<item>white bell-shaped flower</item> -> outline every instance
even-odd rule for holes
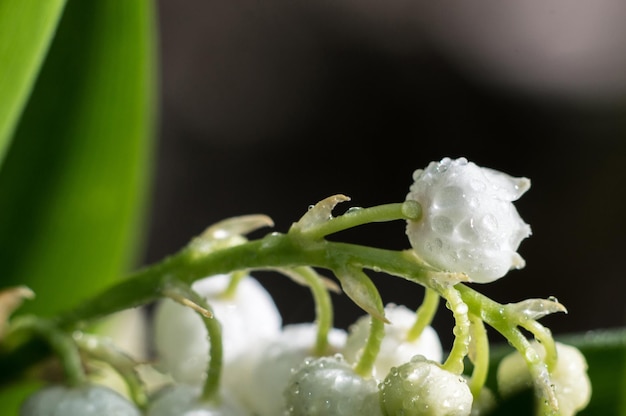
[[[414,340],[408,340],[408,334],[416,319],[415,312],[402,305],[398,306],[390,304],[385,307],[385,316],[390,322],[385,328],[385,334],[382,340],[379,352],[375,361],[372,374],[375,379],[380,380],[386,376],[392,367],[396,367],[410,360],[413,356],[420,355],[434,361],[441,362],[443,354],[441,343],[435,330],[430,326],[426,327],[419,338]],[[348,362],[354,363],[358,361],[362,353],[363,348],[369,335],[369,330],[371,317],[367,315],[358,319],[350,328],[345,348],[341,352]]]
[[[588,366],[585,358],[577,348],[557,342],[556,345],[558,357],[557,365],[550,375],[555,394],[559,405],[559,414],[563,416],[572,416],[587,406],[591,397],[591,384],[587,372]],[[516,351],[507,356],[500,362],[497,373],[498,389],[502,397],[508,397],[527,388],[531,388],[533,382],[527,365],[521,354]],[[545,356],[545,350],[541,344],[533,342],[532,346],[543,359]]]
[[[282,321],[280,314],[271,296],[255,278],[247,277],[240,281],[234,297],[223,297],[224,292],[231,278],[226,275],[216,275],[195,282],[192,288],[207,300],[213,310],[215,316],[222,326],[222,336],[225,370],[242,355],[247,354],[265,340],[272,339],[280,333]],[[172,375],[176,381],[197,385],[203,382],[209,359],[208,354],[209,342],[206,328],[196,312],[169,299],[164,299],[156,310],[154,322],[155,343],[161,370]]]
[[[464,158],[453,159],[445,158],[439,162],[431,162],[426,169],[414,171],[414,182],[406,199],[416,201],[422,206],[423,216],[418,220],[408,220],[407,235],[413,248],[420,258],[443,271],[466,273],[473,282],[485,283],[493,281],[503,276],[511,269],[524,267],[525,263],[517,251],[522,240],[531,234],[530,226],[522,220],[512,202],[518,199],[531,186],[528,178],[516,178],[494,170],[480,167]]]
[[[200,400],[200,388],[184,384],[178,384],[166,388],[158,393],[151,402],[146,412],[146,416],[250,416],[249,412],[228,394],[222,394],[219,401],[211,402],[204,402]]]
[[[333,357],[322,357],[314,359],[308,359],[297,369],[292,373],[285,395],[288,415],[297,416],[351,416],[355,415],[374,416],[382,416],[379,400],[379,394],[376,381],[372,378],[366,379],[357,374],[352,367],[338,354]]]
[[[302,364],[307,358],[312,356],[317,333],[317,325],[312,323],[299,323],[285,326],[280,334],[272,340],[259,343],[255,353],[242,357],[238,365],[224,375],[224,384],[250,409],[258,416],[271,416],[282,415],[286,410],[283,394],[288,385],[292,372]],[[328,334],[329,347],[327,353],[331,354],[338,351],[345,345],[346,335],[345,330],[334,328]]]
[[[380,395],[384,416],[402,415],[409,416],[469,416],[471,412],[473,399],[471,392],[463,376],[454,374],[443,369],[436,363],[425,359],[420,356],[416,356],[408,362],[398,367],[393,367],[380,386]]]
[[[48,386],[31,395],[20,408],[20,416],[54,416],[58,415],[71,416],[82,416],[86,415],[101,416],[117,415],[122,416],[140,416],[140,412],[136,406],[118,393],[104,386],[90,384],[74,388],[58,385]]]

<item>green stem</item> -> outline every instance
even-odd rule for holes
[[[439,292],[429,288],[426,288],[423,301],[419,308],[417,309],[415,322],[407,334],[407,341],[416,341],[421,335],[426,327],[430,325],[438,309],[440,298]]]
[[[407,201],[403,203],[397,203],[387,204],[366,208],[351,208],[345,214],[331,219],[307,230],[302,232],[302,235],[313,240],[320,239],[328,235],[354,227],[374,222],[385,222],[403,219],[417,220],[421,215],[421,207],[416,201]]]
[[[293,269],[279,269],[280,272],[288,276],[292,276],[297,281],[302,280],[310,288],[315,304],[315,308],[317,327],[317,332],[315,345],[313,351],[314,355],[321,356],[325,354],[328,350],[328,335],[333,325],[333,309],[331,299],[328,291],[322,279],[313,268],[301,266]],[[297,276],[293,276],[294,272]]]
[[[374,316],[370,316],[370,332],[359,359],[354,368],[356,373],[365,378],[371,377],[374,365],[379,352],[382,341],[385,333],[384,322]]]
[[[79,349],[85,352],[92,358],[110,365],[123,379],[126,384],[130,397],[138,407],[145,408],[148,402],[144,384],[136,371],[138,363],[129,356],[120,350],[109,340],[97,336],[84,333],[80,331],[76,331],[72,336]]]
[[[206,276],[241,270],[260,268],[291,268],[303,266],[319,267],[336,272],[347,266],[379,271],[411,281],[434,290],[440,290],[439,279],[452,276],[424,264],[411,250],[396,251],[323,240],[315,241],[305,240],[299,235],[272,233],[261,239],[201,255],[197,252],[186,248],[159,263],[143,268],[132,274],[126,279],[75,308],[58,316],[54,321],[60,329],[71,331],[95,320],[119,311],[138,306],[157,300],[174,279],[190,285],[195,281]],[[470,313],[474,314],[508,338],[511,334],[507,332],[512,324],[504,314],[504,307],[464,284],[456,284],[456,288],[462,302],[466,304]],[[49,354],[49,350],[37,344],[36,340],[27,341],[11,346],[0,353],[0,382],[12,381],[28,366],[42,359]],[[360,222],[349,221],[340,226],[325,226],[323,233]],[[382,323],[375,323],[372,328],[374,333],[384,329]]]
[[[221,295],[225,298],[234,298],[235,295],[240,282],[249,275],[247,270],[240,270],[232,273],[227,287]]]
[[[360,357],[354,368],[356,373],[363,377],[368,378],[372,376],[373,368],[381,346],[385,333],[385,313],[382,299],[376,287],[368,276],[361,269],[347,266],[336,272],[347,295],[358,305],[370,314],[370,331]]]
[[[462,374],[464,369],[464,359],[467,355],[469,350],[470,336],[470,321],[468,315],[469,308],[462,298],[458,290],[451,286],[442,286],[440,290],[441,295],[446,299],[450,309],[452,311],[455,321],[455,326],[453,330],[455,337],[452,348],[447,359],[441,367],[455,374]]]
[[[469,314],[472,343],[472,352],[470,355],[474,366],[471,377],[468,384],[475,401],[477,400],[484,385],[487,378],[489,365],[489,344],[486,330],[484,326],[483,321],[473,314]]]
[[[78,347],[72,338],[66,333],[58,329],[54,323],[48,320],[30,316],[21,318],[16,323],[13,329],[14,333],[25,331],[30,331],[45,340],[55,354],[59,357],[63,370],[65,376],[66,384],[72,387],[80,386],[86,383],[86,377]]]
[[[291,268],[301,266],[307,266],[324,268],[332,271],[341,269],[347,264],[379,271],[405,278],[425,286],[432,286],[432,278],[443,273],[422,263],[409,251],[400,252],[350,244],[324,241],[303,245],[299,239],[294,239],[288,234],[272,233],[264,238],[200,256],[185,249],[161,262],[137,271],[124,280],[74,309],[59,316],[56,320],[61,327],[71,328],[125,309],[142,305],[157,300],[161,295],[161,290],[174,279],[190,285],[195,281],[209,275],[221,274],[244,269]]]
[[[209,342],[209,349],[208,353],[209,357],[207,372],[202,391],[201,399],[208,402],[219,400],[219,392],[223,359],[222,332],[220,323],[214,317],[210,307],[202,296],[195,292],[190,287],[178,282],[172,282],[172,284],[163,290],[163,295],[168,297],[182,304],[195,310],[201,318],[206,328]]]
[[[539,341],[545,350],[546,355],[545,357],[545,361],[549,371],[552,372],[556,367],[558,359],[557,353],[556,344],[550,330],[534,320],[525,319],[518,323],[519,325],[533,334],[535,338]]]
[[[546,416],[559,416],[558,405],[558,401],[554,392],[547,367],[540,357],[536,350],[532,347],[530,343],[517,327],[499,325],[498,331],[504,335],[514,348],[519,351],[526,362],[532,378],[534,381],[537,398],[538,414]]]

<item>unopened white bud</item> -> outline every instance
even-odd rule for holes
[[[262,416],[274,416],[281,415],[286,411],[283,393],[287,387],[293,371],[297,368],[309,357],[313,355],[317,332],[317,325],[312,323],[299,323],[285,326],[279,336],[270,341],[263,342],[258,345],[255,353],[251,355],[246,355],[240,365],[236,367],[239,372],[230,374],[226,373],[224,379],[225,384],[234,392],[248,408],[253,410],[255,415]],[[335,328],[328,333],[329,352],[335,352],[344,346],[346,337],[345,330]]]
[[[236,294],[231,298],[225,298],[223,294],[231,278],[226,275],[217,275],[195,282],[192,288],[207,300],[222,327],[222,337],[224,356],[224,363],[226,367],[241,355],[258,346],[264,340],[271,339],[279,334],[282,322],[281,316],[270,295],[255,278],[246,277],[238,284]],[[165,299],[158,307],[155,316],[155,344],[161,368],[164,372],[171,374],[176,381],[199,385],[204,380],[208,362],[209,341],[206,328],[196,312],[169,299]]]
[[[380,380],[386,376],[392,367],[396,367],[408,361],[417,354],[423,356],[430,360],[440,362],[443,354],[439,338],[435,330],[430,326],[426,327],[419,338],[414,340],[407,339],[408,334],[416,319],[416,314],[405,306],[387,305],[385,309],[385,316],[390,322],[385,328],[385,333],[373,369],[373,377]],[[349,333],[346,345],[342,352],[347,361],[355,363],[359,360],[364,346],[368,337],[371,317],[367,315],[358,319],[349,329]]]
[[[28,398],[20,410],[20,416],[54,416],[58,415],[69,416],[82,416],[86,415],[101,416],[117,415],[122,416],[140,416],[140,412],[133,404],[116,392],[106,387],[95,385],[87,385],[73,388],[57,385],[43,388]]]
[[[523,267],[525,263],[517,251],[522,240],[530,235],[530,227],[522,220],[512,202],[518,199],[530,186],[528,178],[516,178],[491,169],[479,167],[463,158],[454,160],[445,158],[439,162],[431,162],[426,169],[414,171],[414,182],[406,199],[420,202],[423,213],[419,220],[408,220],[407,234],[414,251],[426,262],[445,271],[464,273],[473,281],[481,283],[491,282],[505,275],[510,269]]]
[[[558,358],[556,367],[550,374],[551,380],[559,407],[559,414],[563,416],[570,416],[585,408],[590,401],[591,393],[591,384],[587,372],[587,363],[583,355],[577,348],[560,343],[556,343]],[[502,359],[497,372],[498,388],[502,397],[508,397],[522,390],[532,386],[532,379],[526,363],[520,353],[516,351]],[[541,358],[545,358],[545,350],[542,345],[535,342],[531,345]]]
[[[292,375],[285,393],[286,402],[289,415],[298,416],[351,416],[355,415],[382,416],[377,385],[374,379],[365,379],[357,374],[353,369],[341,356],[337,355],[333,357],[324,357],[313,359],[307,359]]]
[[[159,392],[153,399],[146,412],[147,416],[248,416],[250,413],[227,394],[222,394],[219,400],[205,402],[200,399],[200,388],[183,384],[177,384],[166,388]]]
[[[454,374],[443,369],[436,363],[417,356],[407,363],[392,369],[380,386],[380,392],[384,416],[466,416],[471,414],[473,398],[469,388],[463,376]]]

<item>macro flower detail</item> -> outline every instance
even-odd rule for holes
[[[232,297],[226,296],[225,291],[231,279],[230,275],[216,275],[198,281],[191,287],[208,301],[216,317],[222,326],[223,330],[224,355],[225,365],[228,365],[248,349],[262,340],[271,339],[280,333],[282,318],[270,295],[256,279],[248,276],[240,281],[236,291]],[[161,369],[170,374],[177,381],[198,385],[203,382],[208,362],[208,344],[207,331],[196,312],[169,299],[164,299],[156,310],[154,326],[155,336],[155,345],[160,358]],[[254,339],[255,343],[250,344],[249,339]]]
[[[550,374],[553,388],[559,405],[559,414],[563,416],[572,416],[587,406],[591,397],[591,385],[587,370],[588,365],[585,358],[579,350],[572,346],[557,342],[556,347],[558,355],[558,360],[556,366]],[[525,361],[520,353],[515,351],[504,358],[499,365],[497,374],[498,390],[503,397],[509,397],[532,386],[532,379]],[[545,357],[545,350],[541,344],[533,341],[532,346],[541,357]]]
[[[366,379],[356,374],[353,368],[345,361],[341,355],[330,357],[322,357],[315,359],[307,359],[292,375],[285,393],[287,404],[287,414],[295,416],[325,416],[329,415],[340,416],[365,415],[370,416],[382,416],[379,403],[379,395],[376,381],[370,378]]]
[[[380,395],[384,416],[469,416],[472,408],[473,397],[467,384],[463,377],[444,370],[439,365],[420,356],[416,356],[401,366],[392,368],[387,376],[380,386]]]
[[[249,413],[233,399],[228,395],[221,394],[220,400],[213,402],[204,402],[199,398],[200,394],[200,389],[193,386],[182,384],[166,387],[154,397],[150,406],[147,410],[147,416],[247,416]]]
[[[487,283],[502,277],[511,269],[524,267],[525,263],[517,251],[522,240],[531,234],[530,227],[521,218],[512,202],[518,199],[530,186],[528,178],[515,178],[498,171],[480,167],[464,158],[453,159],[445,158],[438,162],[432,162],[424,169],[417,169],[412,176],[414,180],[406,199],[418,202],[422,207],[423,213],[420,219],[407,221],[407,236],[416,254],[429,264],[445,271],[466,273],[473,282]]]
[[[82,416],[86,415],[101,416],[117,415],[122,416],[140,416],[140,411],[128,400],[109,388],[97,385],[86,385],[74,388],[58,385],[54,385],[43,388],[28,398],[20,410],[20,416],[54,416],[58,415],[71,416]]]
[[[415,312],[402,305],[386,305],[385,310],[385,316],[392,323],[386,326],[383,340],[373,368],[373,377],[378,380],[384,379],[392,367],[398,366],[408,361],[415,355],[421,355],[433,361],[440,362],[443,355],[441,343],[435,330],[430,326],[426,327],[419,338],[412,340],[407,336],[415,321]],[[369,334],[370,316],[362,316],[352,326],[342,353],[348,362],[357,362]]]
[[[255,352],[239,363],[236,368],[237,372],[231,375],[226,374],[224,382],[241,401],[246,406],[252,410],[255,415],[264,416],[282,415],[286,410],[283,394],[289,383],[293,371],[304,363],[307,359],[313,355],[313,347],[317,331],[317,325],[313,323],[299,323],[285,326],[279,335],[273,339],[264,342],[258,343]],[[342,329],[333,328],[328,335],[329,344],[327,354],[333,354],[345,346],[346,334]]]

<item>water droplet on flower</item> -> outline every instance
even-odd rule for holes
[[[358,213],[360,211],[364,209],[361,207],[351,207],[344,213],[348,215]]]
[[[498,229],[499,225],[497,220],[495,216],[491,214],[487,214],[481,218],[481,225],[484,230],[490,233],[495,233]]]
[[[451,235],[454,230],[454,225],[451,219],[445,216],[440,215],[433,217],[431,226],[434,232],[445,235]]]
[[[460,187],[456,186],[447,186],[442,189],[437,196],[435,201],[438,206],[443,207],[458,207],[464,203],[465,195],[463,191]]]

